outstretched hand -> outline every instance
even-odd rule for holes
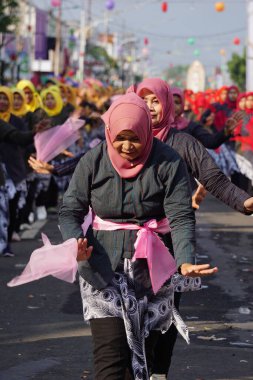
[[[88,243],[86,238],[80,238],[77,240],[78,246],[77,261],[85,261],[89,259],[91,255],[93,248],[92,246],[87,247]]]
[[[238,111],[234,113],[233,112],[232,116],[227,119],[225,123],[225,130],[227,133],[228,134],[232,134],[234,130],[237,126],[239,122],[243,119],[244,115],[244,112],[242,111]]]
[[[200,184],[195,192],[192,197],[192,207],[195,209],[199,209],[199,207],[201,203],[204,199],[206,196],[207,192],[203,186],[203,185]]]
[[[28,160],[28,163],[31,168],[35,171],[40,174],[49,174],[53,172],[54,166],[43,161],[35,159],[34,157],[30,156]]]
[[[249,198],[244,202],[244,207],[247,212],[252,212],[253,214],[253,197]]]
[[[218,271],[218,268],[216,267],[212,268],[211,269],[210,264],[205,264],[195,265],[187,263],[185,263],[181,265],[181,274],[185,276],[196,277],[202,277],[214,274]]]

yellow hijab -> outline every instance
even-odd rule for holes
[[[23,101],[22,105],[21,106],[19,110],[14,109],[14,105],[13,108],[12,113],[17,116],[20,117],[25,116],[28,111],[28,110],[26,102],[25,95],[23,91],[17,88],[13,88],[12,90],[13,96],[13,102],[14,100],[14,94],[16,93],[20,95]]]
[[[57,87],[58,86],[51,86],[51,87],[44,89],[41,93],[41,97],[43,104],[43,108],[46,112],[49,117],[55,116],[59,114],[62,110],[63,106],[63,101],[60,94],[60,91],[56,89]],[[54,97],[56,104],[56,106],[52,109],[47,108],[44,103],[45,99],[48,94],[50,94]]]
[[[8,109],[4,112],[0,112],[0,119],[4,120],[5,122],[9,122],[11,114],[13,111],[13,95],[11,91],[8,87],[4,86],[0,86],[0,93],[4,93],[7,97],[9,101],[9,105]]]
[[[31,112],[33,112],[37,109],[43,106],[39,95],[36,91],[36,90],[32,82],[28,80],[22,80],[18,82],[16,87],[19,89],[24,91],[25,88],[29,88],[32,93],[33,93],[33,97],[32,101],[28,104],[27,105],[27,110]]]

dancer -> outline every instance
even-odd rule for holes
[[[131,86],[127,92],[135,91],[146,103],[149,107],[152,119],[152,131],[155,136],[177,151],[186,163],[189,174],[197,179],[205,188],[209,192],[224,203],[237,210],[250,215],[253,211],[253,199],[246,193],[232,184],[229,180],[217,167],[203,145],[190,135],[182,133],[171,127],[174,120],[173,98],[168,84],[164,81],[158,78],[147,78],[137,86]],[[165,380],[170,366],[173,349],[177,335],[177,330],[172,326],[166,334],[160,335],[155,351],[156,356],[154,362],[152,370],[154,374],[162,374]],[[175,303],[178,308],[180,301],[180,294],[175,292]]]
[[[96,215],[93,222],[93,228],[89,228],[86,235],[89,245],[94,246],[90,260],[79,263],[80,284],[83,304],[84,318],[90,321],[94,346],[95,379],[121,380],[125,378],[127,366],[134,379],[147,380],[151,374],[150,369],[148,334],[155,329],[168,329],[173,317],[181,327],[180,332],[185,331],[185,327],[173,306],[173,295],[176,282],[181,279],[181,290],[196,289],[199,281],[189,278],[185,279],[179,275],[172,275],[178,268],[183,275],[195,277],[215,273],[218,268],[210,268],[208,264],[194,266],[194,215],[192,209],[187,177],[183,163],[176,152],[152,136],[150,112],[144,102],[134,94],[127,94],[114,102],[110,108],[103,116],[106,126],[106,141],[89,151],[80,161],[74,173],[68,189],[64,196],[60,216],[60,227],[64,240],[73,237],[86,244],[81,225],[90,205]],[[162,233],[161,238],[166,246],[167,226],[166,217],[169,221],[174,248],[175,263],[153,230]],[[157,249],[153,252],[139,245],[147,233],[153,242],[163,247],[159,257],[156,257]],[[147,252],[147,261],[137,259],[144,258]],[[146,336],[146,358],[144,341]],[[130,353],[132,364],[129,368]],[[165,229],[159,229],[162,224]]]

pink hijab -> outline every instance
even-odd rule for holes
[[[101,116],[106,125],[105,132],[108,154],[114,168],[122,178],[133,178],[141,171],[151,152],[153,141],[150,112],[146,104],[140,97],[133,93],[129,93],[120,97],[120,98],[114,101],[108,110]],[[114,148],[112,144],[118,134],[124,130],[131,130],[137,135],[143,146],[143,150],[140,156],[131,162],[121,157],[117,151]]]
[[[189,122],[182,114],[184,110],[184,96],[183,91],[179,88],[175,87],[171,89],[172,95],[176,95],[180,98],[181,102],[181,110],[179,115],[175,117],[173,125],[173,127],[177,129],[178,130],[182,130],[186,128],[188,126]]]
[[[170,129],[174,120],[174,104],[172,94],[169,85],[163,80],[159,78],[147,78],[139,84],[134,86],[130,86],[126,93],[132,92],[136,92],[136,94],[140,96],[142,90],[146,89],[150,91],[155,94],[162,106],[162,117],[159,123],[152,128],[153,136],[157,138],[162,141],[166,141],[167,136]]]

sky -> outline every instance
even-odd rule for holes
[[[133,33],[138,41],[138,54],[141,54],[144,44],[144,37],[148,38],[149,42],[147,46],[149,53],[150,74],[154,76],[160,75],[162,71],[172,65],[182,64],[187,65],[197,58],[203,63],[208,73],[212,73],[215,67],[223,64],[230,59],[233,52],[241,54],[247,40],[247,16],[246,12],[247,0],[224,0],[225,8],[224,12],[215,12],[215,0],[169,0],[167,13],[162,13],[161,6],[162,0],[115,0],[115,8],[111,11],[107,11],[109,19],[108,27],[110,32],[117,34],[119,41],[126,39],[126,33]],[[62,0],[63,16],[64,20],[79,20],[81,11],[89,0]],[[91,0],[91,14],[94,27],[103,32],[107,30],[104,21],[106,9],[104,0]],[[33,0],[32,3],[43,9],[49,9],[51,0]],[[240,45],[234,45],[233,41],[237,36],[241,39]],[[189,37],[194,37],[195,41],[194,45],[189,45],[188,41]],[[220,54],[221,50],[225,51],[225,55]],[[200,56],[195,56],[197,50]]]

